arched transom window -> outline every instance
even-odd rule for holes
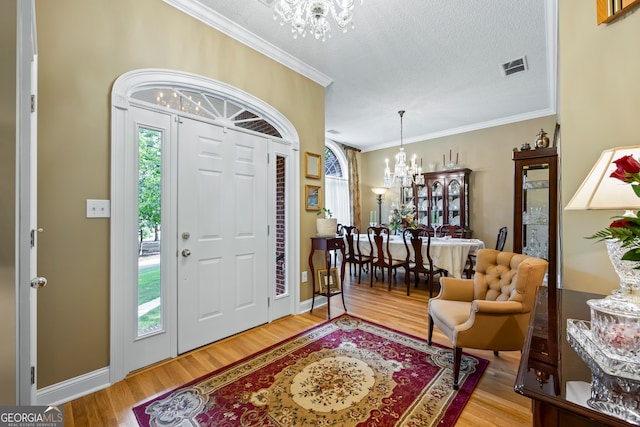
[[[131,97],[138,100],[158,106],[219,121],[225,124],[231,125],[275,137],[282,138],[281,133],[263,117],[230,100],[216,97],[208,93],[203,93],[175,87],[153,87],[134,92]]]

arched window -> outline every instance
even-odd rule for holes
[[[348,177],[348,171],[347,160],[343,150],[333,141],[327,140],[325,143],[324,155],[325,189],[325,207],[332,212],[338,223],[348,225],[352,224],[350,203]]]

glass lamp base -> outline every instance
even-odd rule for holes
[[[625,299],[635,304],[640,304],[640,269],[635,269],[639,265],[635,262],[622,259],[623,255],[630,249],[623,247],[622,242],[616,239],[607,239],[605,242],[610,260],[620,280],[620,289],[613,292],[615,297]]]
[[[640,306],[618,296],[612,296],[601,299],[587,300],[591,313],[591,332],[595,341],[609,354],[640,366]]]
[[[638,382],[640,385],[640,361],[626,356],[620,356],[617,352],[611,351],[611,346],[602,345],[597,339],[592,329],[594,325],[588,321],[572,319],[567,319],[567,340],[583,359],[585,354],[589,356],[589,366],[593,369],[593,365],[597,365],[598,369],[605,374]]]
[[[637,398],[640,393],[640,364],[628,362],[614,355],[607,355],[602,347],[595,342],[591,333],[589,322],[580,320],[568,319],[567,324],[567,340],[571,346],[590,368],[592,372],[592,378],[590,398],[586,402],[588,406],[596,410],[624,420],[635,425],[640,425],[640,409]]]

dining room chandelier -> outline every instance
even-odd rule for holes
[[[349,24],[354,29],[353,18],[353,10],[355,0],[276,0],[274,11],[274,19],[282,18],[281,25],[290,24],[294,39],[300,35],[304,38],[307,31],[317,39],[321,39],[324,42],[327,36],[331,38],[331,26],[328,19],[330,13],[337,25],[343,32],[347,32]],[[364,0],[360,0],[361,5]]]
[[[422,174],[422,168],[417,163],[417,158],[415,154],[412,156],[410,165],[407,164],[406,159],[406,154],[403,145],[403,116],[405,112],[403,109],[397,112],[400,116],[400,148],[395,157],[394,173],[392,175],[389,165],[389,158],[385,159],[384,182],[384,186],[388,188],[392,186],[397,179],[403,187],[408,187],[413,184],[420,185],[424,185],[424,177]]]

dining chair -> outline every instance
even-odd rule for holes
[[[397,268],[402,267],[405,269],[405,282],[408,282],[408,268],[406,258],[402,259],[393,259],[389,250],[389,241],[390,235],[389,228],[385,226],[370,226],[367,230],[367,234],[370,246],[370,252],[371,256],[370,263],[370,287],[373,287],[373,281],[376,270],[376,267],[380,267],[382,274],[381,280],[384,282],[384,272],[387,268],[388,282],[388,290],[391,291],[391,275],[393,271],[397,271]]]
[[[457,225],[449,224],[445,224],[440,228],[441,233],[441,237],[449,236],[453,238],[464,238],[466,233],[464,227]]]
[[[508,229],[505,225],[498,230],[497,239],[495,249],[499,251],[503,251],[506,241]],[[463,271],[464,271],[466,277],[469,278],[473,275],[476,263],[476,253],[469,253],[465,267]]]
[[[363,267],[368,267],[370,260],[370,255],[363,255],[360,246],[360,230],[355,226],[348,226],[342,225],[340,228],[340,233],[346,241],[346,245],[347,253],[344,262],[349,262],[349,273],[352,274],[352,267],[356,267],[358,275],[358,284],[361,284],[361,275]],[[368,268],[364,270],[368,272]]]
[[[508,230],[506,226],[500,228],[498,233],[496,245],[495,249],[501,251],[503,250],[506,242],[506,238],[507,236]]]
[[[436,233],[434,227],[430,225],[424,224],[418,224],[416,228],[426,231],[430,237],[436,237]]]
[[[422,226],[415,228],[406,228],[403,233],[403,238],[407,253],[407,262],[409,274],[414,272],[414,277],[415,287],[418,287],[419,279],[419,274],[426,274],[429,287],[429,297],[432,298],[433,288],[433,281],[434,275],[439,274],[441,277],[448,276],[448,270],[435,266],[430,254],[431,238],[428,230]],[[407,279],[407,295],[410,295],[410,281]],[[424,254],[426,255],[426,260]]]

